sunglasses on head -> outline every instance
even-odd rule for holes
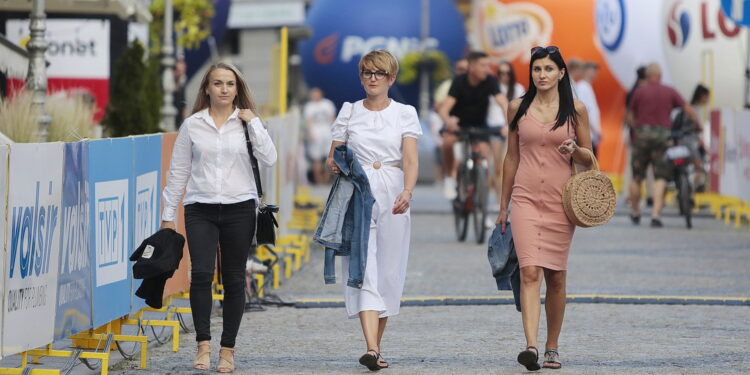
[[[545,51],[549,54],[559,53],[559,48],[556,46],[551,46],[545,47],[537,46],[532,48],[531,49],[531,54],[532,56],[540,52],[541,51]]]

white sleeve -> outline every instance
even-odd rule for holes
[[[277,151],[270,136],[259,118],[255,116],[248,125],[248,129],[249,137],[253,147],[253,154],[259,163],[267,167],[273,166],[277,159]]]
[[[418,138],[423,134],[419,120],[416,110],[413,106],[409,105],[404,105],[401,111],[401,117],[400,119],[402,127],[402,138],[407,137]]]
[[[352,111],[353,104],[348,102],[344,102],[340,111],[337,117],[334,122],[331,126],[332,140],[334,141],[345,142],[347,141],[347,130]]]
[[[182,199],[186,185],[191,173],[192,153],[192,143],[189,133],[189,125],[187,120],[180,128],[174,145],[169,168],[167,175],[167,183],[162,194],[163,204],[162,221],[174,221],[177,207]]]

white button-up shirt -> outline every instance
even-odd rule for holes
[[[170,167],[167,176],[167,184],[163,192],[163,206],[162,221],[174,221],[177,207],[187,186],[183,204],[197,203],[230,204],[258,198],[254,177],[248,154],[242,123],[238,116],[240,109],[236,109],[221,127],[217,127],[209,113],[207,108],[188,117],[181,126],[173,149]],[[271,138],[258,117],[248,123],[249,138],[253,146],[253,153],[261,165],[271,166],[276,162],[277,153]]]

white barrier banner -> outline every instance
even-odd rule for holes
[[[1,353],[5,356],[52,343],[55,319],[60,237],[64,148],[64,143],[47,143],[43,144],[14,144],[10,150],[10,166],[8,176],[13,176],[9,183],[6,249],[7,257],[3,272],[6,278],[4,296],[3,347]]]
[[[737,125],[737,113],[734,109],[726,108],[722,108],[720,120],[724,148],[723,149],[723,164],[720,177],[720,194],[730,196],[739,197],[740,193],[739,185],[740,181],[738,161],[738,152]]]
[[[7,220],[6,217],[7,209],[7,182],[8,172],[7,168],[8,152],[8,145],[0,145],[0,228],[5,228]],[[0,295],[5,296],[5,279],[4,275],[5,269],[5,264],[4,260],[6,256],[5,249],[0,249],[0,269],[3,274],[0,274]],[[0,303],[0,327],[3,321],[4,308],[4,297]],[[0,244],[5,244],[5,230],[0,230]],[[2,335],[0,333],[0,348],[2,348]],[[2,350],[0,350],[0,359],[2,359]]]

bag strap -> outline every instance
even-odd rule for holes
[[[595,156],[591,150],[587,148],[583,147],[578,147],[578,149],[583,150],[590,155],[592,162],[592,168],[589,170],[593,170],[600,171],[599,167],[598,162]],[[579,173],[578,168],[578,164],[573,162],[573,159],[571,155],[570,162],[573,169],[573,175]]]
[[[347,119],[346,139],[345,143],[348,143],[349,135],[350,122],[354,111],[355,103],[357,102],[352,102],[351,105],[350,114]]]
[[[258,162],[253,153],[253,147],[249,137],[248,129],[248,125],[246,121],[242,120],[242,124],[246,141],[246,144],[254,176],[256,186],[259,197],[262,199],[263,195],[262,183],[261,181],[259,169]]]

